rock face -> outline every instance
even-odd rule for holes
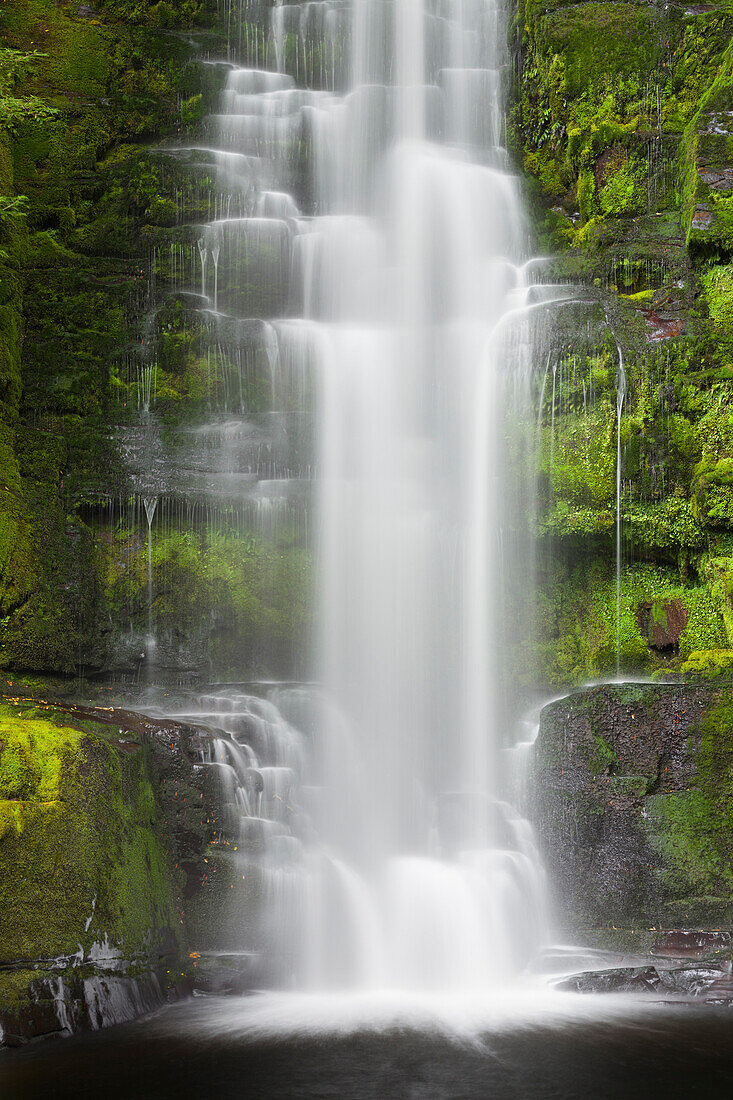
[[[671,600],[655,602],[649,601],[640,604],[636,612],[638,625],[650,648],[662,652],[676,651],[679,647],[680,636],[689,621],[689,612],[680,598]]]
[[[197,767],[206,733],[182,724],[110,708],[61,707],[20,699],[0,704],[0,876],[2,904],[0,927],[0,1042],[16,1043],[52,1032],[105,1026],[148,1010],[186,985],[190,937],[199,931],[194,907],[206,875],[205,848],[217,836],[217,803],[210,784],[211,771]]]
[[[196,257],[201,224],[219,201],[222,184],[208,154],[174,154],[170,146],[208,145],[203,119],[216,108],[228,67],[200,60],[237,57],[238,20],[215,0],[99,0],[93,8],[54,0],[4,0],[0,25],[0,439],[0,664],[5,669],[68,673],[81,669],[134,679],[154,665],[156,682],[190,682],[212,673],[294,676],[308,615],[310,555],[289,524],[275,532],[253,520],[267,508],[241,509],[241,484],[224,473],[248,470],[261,450],[269,467],[292,465],[262,403],[272,384],[232,365],[209,372],[205,322],[179,275]],[[279,312],[267,303],[251,316],[269,317]],[[241,430],[225,426],[240,415],[249,419]],[[157,645],[149,647],[152,622]]]
[[[617,942],[621,929],[629,932],[625,946],[642,948],[659,929],[732,927],[733,919],[733,690],[671,685],[604,686],[577,693],[544,709],[533,762],[536,785],[535,821],[563,929],[575,933],[606,929],[608,942]],[[658,953],[672,952],[673,942],[658,938]],[[691,947],[708,950],[703,941]]]
[[[668,958],[685,958],[702,959],[719,957],[731,959],[731,933],[719,931],[715,932],[675,930],[663,934],[655,939],[650,948],[650,954]]]

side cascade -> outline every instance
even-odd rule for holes
[[[266,33],[253,39],[268,68],[230,67],[220,113],[211,120],[207,146],[231,192],[233,216],[219,217],[198,229],[198,289],[218,348],[242,335],[303,415],[297,421],[315,485],[314,539],[319,578],[313,668],[319,688],[273,688],[268,701],[225,691],[198,703],[197,714],[225,731],[212,764],[222,772],[244,881],[259,881],[258,950],[267,950],[279,981],[302,988],[378,988],[483,989],[510,981],[527,963],[547,936],[543,876],[528,826],[503,798],[504,759],[531,660],[538,407],[544,396],[554,308],[570,291],[541,282],[542,263],[529,257],[528,229],[503,142],[502,84],[507,70],[505,14],[497,0],[321,0],[268,9]],[[241,11],[245,26],[263,16],[255,7]],[[265,320],[257,310],[277,302]]]

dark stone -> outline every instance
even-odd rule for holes
[[[194,959],[192,976],[193,990],[196,992],[217,995],[240,995],[252,989],[252,974],[257,962],[256,957],[248,954],[231,954],[214,953],[209,955],[204,954]]]
[[[2,1036],[2,1044],[9,1048],[18,1048],[25,1045],[29,1042],[28,1038],[8,1032],[4,1032]]]
[[[668,601],[644,602],[637,607],[636,617],[640,630],[650,647],[659,651],[678,649],[680,636],[689,619],[689,612],[681,599],[676,598]],[[658,325],[663,323],[657,318]],[[665,323],[673,326],[672,322]]]
[[[671,993],[697,997],[711,989],[716,982],[720,982],[727,977],[727,970],[723,967],[709,966],[707,967],[689,967],[659,971],[662,984],[666,990]]]
[[[556,989],[565,992],[592,993],[651,993],[666,995],[709,998],[714,997],[719,999],[733,995],[733,989],[729,967],[709,965],[705,967],[693,966],[665,969],[650,966],[617,968],[583,972],[562,980],[555,985]]]
[[[632,967],[582,973],[563,980],[556,984],[555,988],[564,992],[597,993],[658,992],[662,986],[660,975],[653,966]]]
[[[711,228],[715,219],[713,213],[706,209],[702,205],[698,205],[691,221],[691,228],[694,230],[706,230]]]
[[[712,931],[674,930],[665,933],[655,939],[650,949],[651,955],[672,958],[691,958],[700,959],[718,956],[731,957],[731,936],[730,932]]]
[[[733,836],[714,799],[727,797],[723,771],[719,781],[709,769],[725,759],[726,746],[707,733],[704,758],[702,724],[724,696],[724,690],[682,685],[609,685],[577,693],[544,709],[534,753],[535,802],[531,809],[561,925],[573,935],[592,929],[596,946],[614,946],[618,930],[637,930],[634,940],[641,948],[650,930],[663,926],[686,929],[727,927],[733,922],[733,908],[725,870],[733,861]],[[710,775],[703,790],[700,778],[701,758]],[[608,929],[608,944],[604,939],[602,929]],[[700,851],[694,860],[688,852]]]
[[[82,1030],[97,1030],[112,1024],[126,1022],[162,1006],[167,1001],[176,999],[186,991],[166,983],[165,993],[158,974],[154,969],[145,973],[127,974],[124,969],[139,969],[139,962],[119,963],[120,972],[112,972],[87,964],[30,980],[24,995],[18,997],[12,1006],[0,1005],[0,1046],[16,1047],[31,1041],[52,1036],[60,1036]]]
[[[650,343],[656,343],[682,335],[686,329],[686,323],[681,317],[669,318],[661,316],[656,310],[640,310],[647,326],[647,338]]]
[[[704,990],[704,1000],[708,1003],[729,1005],[733,1000],[733,975],[729,972],[718,978]]]
[[[245,774],[245,781],[248,791],[255,793],[262,793],[264,789],[264,781],[261,773],[256,768],[249,768]]]

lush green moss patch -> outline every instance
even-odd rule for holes
[[[155,951],[165,937],[181,935],[180,907],[168,852],[156,834],[157,810],[143,749],[113,731],[74,719],[74,726],[63,724],[51,709],[7,704],[0,706],[0,872],[3,882],[3,921],[0,930],[0,959],[47,957],[90,949],[95,941],[105,940],[126,958]]]

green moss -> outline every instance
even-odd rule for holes
[[[698,251],[729,251],[733,245],[733,207],[729,195],[717,191],[703,174],[705,170],[728,167],[732,161],[728,135],[715,124],[716,113],[728,111],[733,95],[733,47],[729,47],[723,56],[716,76],[701,98],[698,109],[686,127],[681,148],[681,169],[680,200],[688,245]]]
[[[653,848],[663,856],[664,863],[661,874],[668,890],[679,895],[679,913],[698,908],[705,898],[715,898],[728,906],[733,884],[733,864],[730,857],[733,837],[733,697],[729,691],[723,691],[700,722],[700,742],[695,754],[696,769],[690,790],[661,792],[646,800],[648,835]]]
[[[554,684],[568,684],[615,672],[618,662],[623,671],[674,673],[694,652],[725,649],[729,644],[725,621],[719,600],[707,583],[681,584],[677,572],[672,568],[641,563],[625,569],[622,582],[620,616],[617,621],[616,578],[612,564],[602,558],[583,558],[569,565],[556,560],[551,571],[540,575],[537,628],[538,632],[537,661],[541,677]],[[678,599],[685,608],[689,617],[679,639],[678,652],[673,658],[662,656],[651,649],[640,628],[637,613],[641,605],[661,608]]]
[[[638,159],[633,160],[622,154],[617,153],[615,159],[607,162],[604,168],[604,177],[602,186],[598,196],[598,203],[602,214],[607,217],[630,217],[643,213],[645,207],[647,166]]]
[[[658,503],[633,503],[625,507],[623,513],[624,532],[633,542],[634,547],[646,554],[652,555],[661,551],[671,551],[674,555],[702,550],[706,544],[706,536],[696,517],[690,502],[676,495]]]
[[[548,7],[526,0],[520,11],[525,59],[519,100],[510,131],[522,143],[525,168],[538,178],[542,189],[550,198],[561,198],[567,209],[573,192],[581,215],[580,232],[565,234],[565,243],[593,248],[596,235],[585,228],[592,225],[595,231],[606,218],[632,217],[646,208],[646,160],[641,145],[636,148],[634,135],[651,110],[643,91],[659,58],[659,38],[656,15],[644,4],[590,2]]]
[[[613,795],[631,799],[636,802],[640,802],[646,794],[649,786],[649,780],[647,776],[643,775],[634,775],[632,776],[611,776],[608,786],[610,791]]]
[[[193,38],[168,33],[173,29],[216,20],[216,3],[159,4],[108,2],[91,18],[53,0],[7,0],[0,15],[4,45],[0,52],[0,465],[0,660],[7,666],[70,672],[80,664],[101,664],[106,657],[106,616],[101,604],[100,559],[88,529],[73,513],[92,496],[118,497],[126,488],[124,469],[111,439],[112,396],[126,385],[119,379],[126,349],[139,342],[140,294],[147,283],[151,242],[143,226],[153,231],[177,221],[176,185],[152,166],[156,158],[141,153],[141,139],[160,140],[196,123],[210,107],[222,73],[190,62],[197,46]],[[205,194],[195,218],[200,221],[209,205]],[[213,35],[206,49],[217,49]]]
[[[714,265],[703,275],[701,281],[706,293],[706,297],[711,318],[716,327],[733,338],[733,265]]]
[[[42,802],[62,802],[61,776],[64,765],[74,767],[82,734],[73,730],[60,730],[44,720],[36,720],[26,717],[21,725],[14,714],[6,712],[0,717],[0,740],[3,746],[0,756],[0,799],[26,801],[33,799]]]
[[[565,418],[559,428],[550,474],[554,494],[567,499],[578,505],[609,506],[615,495],[615,419],[608,400],[600,401],[588,414]]]
[[[160,648],[184,643],[193,664],[213,660],[217,669],[238,676],[243,666],[262,675],[297,663],[310,622],[311,558],[285,524],[274,539],[213,529],[153,531],[152,558],[152,608],[148,601],[148,554],[146,541],[124,526],[119,528],[113,541],[106,542],[105,596],[121,635],[129,631],[131,621],[145,635],[151,615]]]
[[[715,704],[706,714],[700,726],[701,741],[697,759],[701,788],[711,800],[715,801],[725,814],[727,824],[733,825],[733,820],[729,820],[733,804],[733,694],[727,689],[720,694]]]
[[[689,679],[713,680],[722,677],[730,677],[733,672],[733,650],[722,649],[720,650],[696,650],[691,652],[680,668],[681,674]]]
[[[4,884],[0,955],[4,960],[72,954],[105,937],[127,957],[152,952],[162,936],[180,935],[180,907],[169,854],[156,834],[157,810],[142,748],[82,721],[70,727],[49,707],[39,709],[7,705],[0,706],[0,873]]]
[[[537,658],[542,677],[553,684],[573,683],[616,670],[617,648],[616,585],[612,568],[600,557],[563,567],[557,560],[550,575],[541,576],[539,597],[538,634],[539,638]],[[649,650],[640,632],[628,593],[624,588],[620,625],[620,665],[625,670],[641,670],[653,663]]]
[[[701,894],[718,893],[721,878],[727,889],[733,888],[733,871],[722,859],[720,845],[723,840],[720,824],[716,821],[715,806],[701,790],[692,790],[683,792],[671,792],[647,797],[645,805],[648,817],[648,835],[653,848],[665,859],[665,875],[670,890],[695,891]]]
[[[698,521],[712,528],[729,528],[733,525],[733,390],[729,383],[720,383],[704,398],[705,412],[698,422],[698,436],[701,442],[701,457],[694,469],[692,482],[693,506]]]
[[[593,749],[588,758],[588,765],[593,776],[596,777],[607,772],[610,767],[618,764],[618,759],[615,753],[611,747],[601,736],[593,735]]]
[[[623,77],[651,71],[658,56],[658,47],[653,28],[654,15],[645,5],[626,3],[601,3],[592,2],[560,7],[544,16],[539,31],[547,48],[558,53],[562,52],[566,59],[569,90],[574,93],[582,90],[590,80]]]

